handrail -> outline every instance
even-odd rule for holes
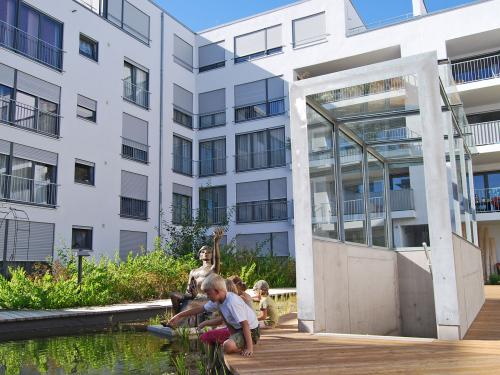
[[[142,107],[149,108],[150,98],[151,92],[133,83],[126,79],[122,79],[123,83],[123,95],[124,99],[128,100]]]
[[[500,53],[495,55],[477,58],[472,58],[468,60],[457,62],[451,64],[453,77],[457,84],[461,84],[496,78],[500,78]]]
[[[469,129],[475,145],[477,146],[495,144],[500,144],[500,120],[495,121],[485,122],[481,123],[469,124]]]
[[[56,206],[57,194],[57,184],[48,181],[36,180],[12,175],[0,174],[0,199],[4,200],[28,203],[51,206]]]

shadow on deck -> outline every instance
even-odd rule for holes
[[[234,374],[246,375],[255,374],[351,374],[382,374],[386,375],[393,374],[492,374],[500,372],[500,286],[485,286],[486,302],[463,341],[451,341],[428,339],[366,337],[343,335],[315,335],[298,333],[296,315],[292,314],[282,317],[278,328],[263,332],[260,343],[255,347],[255,355],[250,358],[244,358],[238,355],[225,356],[228,367]]]

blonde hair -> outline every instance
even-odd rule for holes
[[[225,280],[226,286],[226,290],[233,293],[238,294],[238,289],[234,282],[232,280],[228,279]]]
[[[223,291],[227,291],[226,285],[226,281],[220,275],[213,273],[208,276],[205,279],[202,283],[201,288],[203,292],[205,292],[210,289],[214,290]]]

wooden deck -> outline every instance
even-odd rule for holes
[[[260,343],[256,346],[254,357],[244,358],[238,355],[226,356],[226,363],[232,372],[239,375],[260,374],[361,374],[365,375],[378,374],[472,374],[476,375],[500,373],[500,286],[486,286],[487,301],[468,333],[464,341],[449,341],[429,339],[415,339],[361,336],[335,335],[314,335],[298,333],[296,316],[288,316],[277,329],[267,331],[262,335]]]

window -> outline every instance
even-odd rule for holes
[[[478,212],[491,212],[500,211],[500,171],[489,171],[491,172],[475,173],[474,176],[474,195],[476,210]]]
[[[283,220],[288,220],[287,187],[286,178],[275,179],[242,183],[236,183],[236,223],[242,223],[259,222]]]
[[[178,36],[174,34],[174,62],[175,62],[191,72],[193,71],[193,49],[192,45],[188,43]]]
[[[191,141],[174,135],[173,140],[173,171],[179,173],[187,175],[192,177],[192,143]]]
[[[223,139],[218,139],[206,141],[200,141],[199,146],[199,156],[200,160],[199,165],[199,177],[221,174],[226,174],[226,142],[225,138],[221,138]]]
[[[75,182],[88,185],[94,185],[95,165],[94,163],[76,159],[75,164]]]
[[[198,100],[199,110],[199,129],[203,129],[225,125],[226,121],[226,106],[225,89],[224,88],[199,94]]]
[[[391,175],[390,178],[390,189],[395,191],[396,190],[404,190],[409,189],[411,188],[411,184],[410,175],[408,174],[402,174],[398,175]]]
[[[250,133],[236,135],[236,171],[238,172],[250,170],[282,166],[286,165],[285,140],[284,127],[271,129]]]
[[[105,14],[106,18],[116,25],[124,30],[144,43],[149,44],[150,28],[150,17],[146,14],[125,0],[107,0],[107,10]]]
[[[173,202],[172,219],[172,223],[180,225],[190,223],[192,219],[192,200],[191,196],[184,195],[173,193]]]
[[[123,113],[122,122],[122,157],[147,164],[149,155],[148,136],[148,122],[125,113]]]
[[[256,249],[260,251],[259,255],[262,256],[270,255],[275,256],[289,256],[288,237],[288,232],[276,232],[274,233],[263,233],[241,234],[236,235],[236,243],[238,248],[245,249],[254,250]]]
[[[120,242],[119,255],[121,260],[126,260],[130,253],[134,256],[144,252],[147,250],[147,232],[142,232],[132,231],[120,230]]]
[[[299,19],[293,20],[293,41],[294,47],[316,42],[316,41],[323,40],[326,36],[325,13],[324,12],[304,17]]]
[[[84,56],[97,62],[98,60],[98,42],[88,37],[83,34],[80,34],[79,47],[79,53]]]
[[[77,99],[77,117],[93,122],[96,122],[96,112],[97,102],[84,96],[78,94]]]
[[[226,66],[225,65],[225,48],[221,45],[225,42],[223,41],[214,43],[199,47],[198,51],[199,65],[199,73]]]
[[[235,63],[247,61],[260,57],[277,53],[282,52],[282,32],[281,25],[277,25],[272,27],[235,37]]]
[[[145,108],[149,108],[149,73],[145,68],[141,68],[128,61],[124,61],[124,76],[123,81],[124,87],[123,98]]]
[[[283,114],[285,109],[284,98],[284,82],[282,77],[275,77],[239,85],[234,87],[235,105],[235,122],[241,122],[266,117]]]
[[[130,218],[141,220],[147,220],[148,216],[148,177],[146,176],[122,170],[121,173],[121,196],[120,215],[121,217]]]
[[[92,243],[93,229],[90,227],[78,227],[74,226],[72,229],[72,249],[85,250],[92,250]]]
[[[17,2],[13,0],[4,0],[0,14],[0,21],[2,21],[2,30],[0,37],[0,44],[5,47],[9,48],[27,57],[57,70],[62,70],[62,40],[63,36],[62,31],[62,23],[42,13],[23,2]]]
[[[175,84],[174,84],[173,88],[174,108],[173,112],[174,114],[174,122],[191,129],[193,128],[193,94],[189,91]]]
[[[199,215],[202,220],[209,225],[224,224],[227,220],[227,216],[226,212],[227,208],[226,186],[219,186],[215,187],[199,188],[199,203],[200,207],[199,211]]]

